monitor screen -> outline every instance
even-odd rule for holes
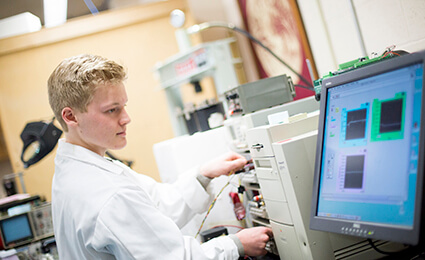
[[[22,215],[17,215],[0,221],[0,225],[4,244],[7,246],[12,243],[16,243],[22,241],[33,238],[33,235],[30,224],[28,214],[20,214]]]
[[[424,160],[424,126],[423,117],[424,85],[423,78],[425,53],[417,53],[394,58],[324,80],[323,83],[315,173],[312,207],[310,226],[313,229],[363,237],[404,243],[413,245],[418,243],[420,232],[420,223],[423,216],[422,211]]]

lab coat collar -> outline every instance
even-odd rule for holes
[[[83,162],[88,164],[95,165],[107,171],[117,174],[121,174],[124,170],[123,168],[114,162],[114,160],[104,157],[100,156],[100,155],[81,146],[68,143],[64,139],[60,139],[58,143],[57,157],[66,157]]]

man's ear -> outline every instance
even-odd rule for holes
[[[69,126],[76,125],[78,123],[77,120],[75,113],[73,109],[69,107],[64,107],[66,108],[63,108],[61,115],[65,123]]]

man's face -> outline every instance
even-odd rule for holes
[[[123,83],[111,84],[109,83],[98,87],[94,94],[93,99],[89,104],[85,113],[76,112],[76,115],[78,123],[77,132],[78,130],[79,140],[77,144],[86,148],[103,156],[107,149],[120,149],[126,146],[126,125],[131,121],[125,109],[125,106],[127,102],[127,95]]]

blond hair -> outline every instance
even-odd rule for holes
[[[115,62],[95,55],[84,54],[65,59],[61,62],[52,73],[48,80],[48,90],[49,102],[56,118],[61,125],[64,131],[67,132],[68,128],[61,115],[62,111],[66,106],[77,110],[81,112],[87,112],[87,106],[92,100],[95,90],[100,84],[111,83],[118,83],[126,80],[126,73],[125,68]]]

